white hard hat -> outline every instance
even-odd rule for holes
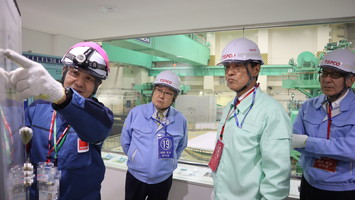
[[[232,41],[223,49],[222,53],[221,62],[217,65],[224,64],[230,62],[241,62],[250,60],[255,61],[259,61],[261,65],[262,63],[263,65],[262,57],[261,59],[260,51],[257,45],[257,44],[250,40],[245,38],[240,38]]]
[[[106,53],[102,47],[98,44],[93,42],[80,42],[71,47],[61,60],[64,65],[71,66],[76,66],[85,70],[86,70],[93,76],[100,79],[106,79],[110,70],[108,57]]]
[[[179,76],[174,72],[167,70],[168,71],[163,71],[158,74],[154,82],[153,83],[154,87],[156,85],[163,85],[169,87],[178,92],[180,91],[181,82]]]
[[[320,67],[330,67],[338,69],[345,72],[349,72],[355,74],[355,55],[352,51],[345,49],[337,49],[335,50],[330,52],[325,55],[320,64]]]

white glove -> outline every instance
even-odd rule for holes
[[[25,99],[31,97],[37,97],[51,102],[56,103],[61,100],[65,96],[65,92],[64,88],[61,83],[60,83],[53,78],[42,65],[27,58],[21,55],[14,51],[7,49],[5,51],[5,55],[14,62],[20,65],[22,68],[18,68],[10,73],[10,81],[14,86],[18,94],[21,99]]]
[[[303,134],[292,134],[292,139],[291,137],[292,144],[292,146],[293,150],[295,148],[304,148],[306,144],[306,139],[307,141],[308,136]]]
[[[33,132],[31,128],[27,127],[22,127],[19,129],[19,133],[21,137],[22,142],[25,144],[25,145],[29,143],[33,136]]]

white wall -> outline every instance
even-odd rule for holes
[[[203,122],[215,122],[216,120],[216,98],[214,95],[208,96],[186,95],[182,95],[178,96],[175,102],[175,107],[184,114],[188,122],[192,123]]]
[[[41,54],[57,56],[63,56],[71,46],[77,43],[83,41],[81,40],[76,38],[72,38],[64,36],[58,35],[53,35],[28,29],[24,28],[22,30],[22,42],[23,40],[22,51],[25,52],[31,52]]]

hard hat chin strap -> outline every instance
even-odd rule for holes
[[[253,80],[253,79],[257,80],[257,76],[252,76],[248,68],[248,64],[251,62],[245,62],[244,65],[247,71],[247,72],[249,79],[246,85],[241,88],[242,89],[236,90],[236,92],[237,94],[242,92],[248,88]]]

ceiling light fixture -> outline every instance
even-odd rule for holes
[[[118,8],[114,6],[110,5],[105,5],[100,7],[99,6],[99,10],[104,13],[113,13],[117,12]]]

